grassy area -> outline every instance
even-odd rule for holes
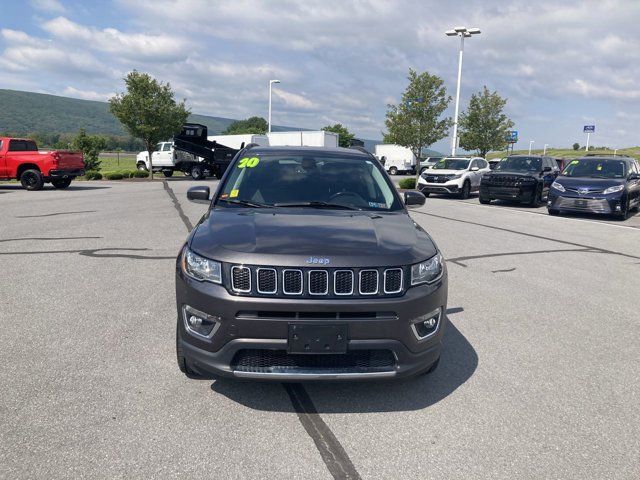
[[[117,157],[110,154],[109,156],[100,155],[101,167],[101,173],[106,173],[125,170],[136,170],[136,156],[129,154],[124,154],[120,155],[119,162]]]
[[[549,148],[547,151],[547,155],[554,157],[567,158],[575,158],[584,156],[586,152],[582,149],[577,151],[572,149],[561,149]],[[640,147],[629,147],[631,148],[620,149],[617,151],[617,155],[625,155],[633,157],[640,160]],[[612,155],[615,150],[608,149],[606,150],[590,150],[588,154],[601,154]],[[487,159],[500,158],[506,155],[504,151],[502,152],[492,152],[487,155]],[[530,153],[537,155],[542,155],[543,151],[542,149],[535,149]],[[528,150],[517,150],[512,153],[515,154],[528,154]]]

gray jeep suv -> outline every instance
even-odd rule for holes
[[[401,198],[377,160],[369,154],[355,150],[302,147],[255,147],[239,151],[211,199],[208,187],[194,187],[187,192],[190,200],[210,203],[210,208],[193,230],[178,256],[176,268],[177,327],[177,356],[179,368],[189,376],[214,375],[241,378],[284,380],[328,380],[394,378],[433,371],[438,364],[446,319],[447,273],[443,258],[432,238],[409,217],[406,207],[423,205],[426,199],[420,192],[409,191]]]

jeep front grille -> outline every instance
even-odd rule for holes
[[[404,293],[406,283],[403,278],[409,273],[408,267],[351,269],[329,268],[297,268],[233,265],[230,269],[231,285],[230,292],[243,295],[268,296],[298,296],[308,298],[326,297],[337,298],[398,296]]]

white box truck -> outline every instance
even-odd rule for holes
[[[338,146],[338,134],[332,132],[322,131],[290,131],[286,132],[271,132],[267,134],[269,141],[269,145],[274,146],[310,146],[334,148]]]
[[[414,173],[415,169],[416,161],[415,157],[409,148],[403,147],[399,145],[391,144],[379,144],[375,146],[375,156],[384,164],[384,168],[392,175],[395,175],[399,173]]]
[[[250,144],[256,144],[262,146],[269,146],[269,140],[267,135],[251,134],[238,134],[234,135],[223,135],[207,136],[208,141],[213,141],[238,150]]]

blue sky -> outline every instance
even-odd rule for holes
[[[276,77],[283,82],[274,89],[273,123],[315,128],[340,121],[362,138],[380,139],[387,104],[397,102],[404,88],[409,67],[442,76],[452,97],[455,93],[458,40],[444,36],[444,31],[457,25],[482,28],[482,34],[466,42],[461,104],[464,109],[470,95],[484,85],[509,99],[507,110],[520,134],[520,149],[534,139],[534,147],[584,144],[583,124],[597,124],[591,144],[621,147],[640,144],[636,124],[640,119],[640,1],[616,0],[569,2],[524,1],[498,2],[403,0],[306,1],[120,0],[91,1],[37,0],[14,2],[3,0],[0,15],[0,87],[105,101],[123,88],[122,76],[134,68],[171,83],[179,98],[185,98],[193,112],[235,118],[267,114],[268,80]],[[449,142],[446,138],[432,147],[446,152]]]

